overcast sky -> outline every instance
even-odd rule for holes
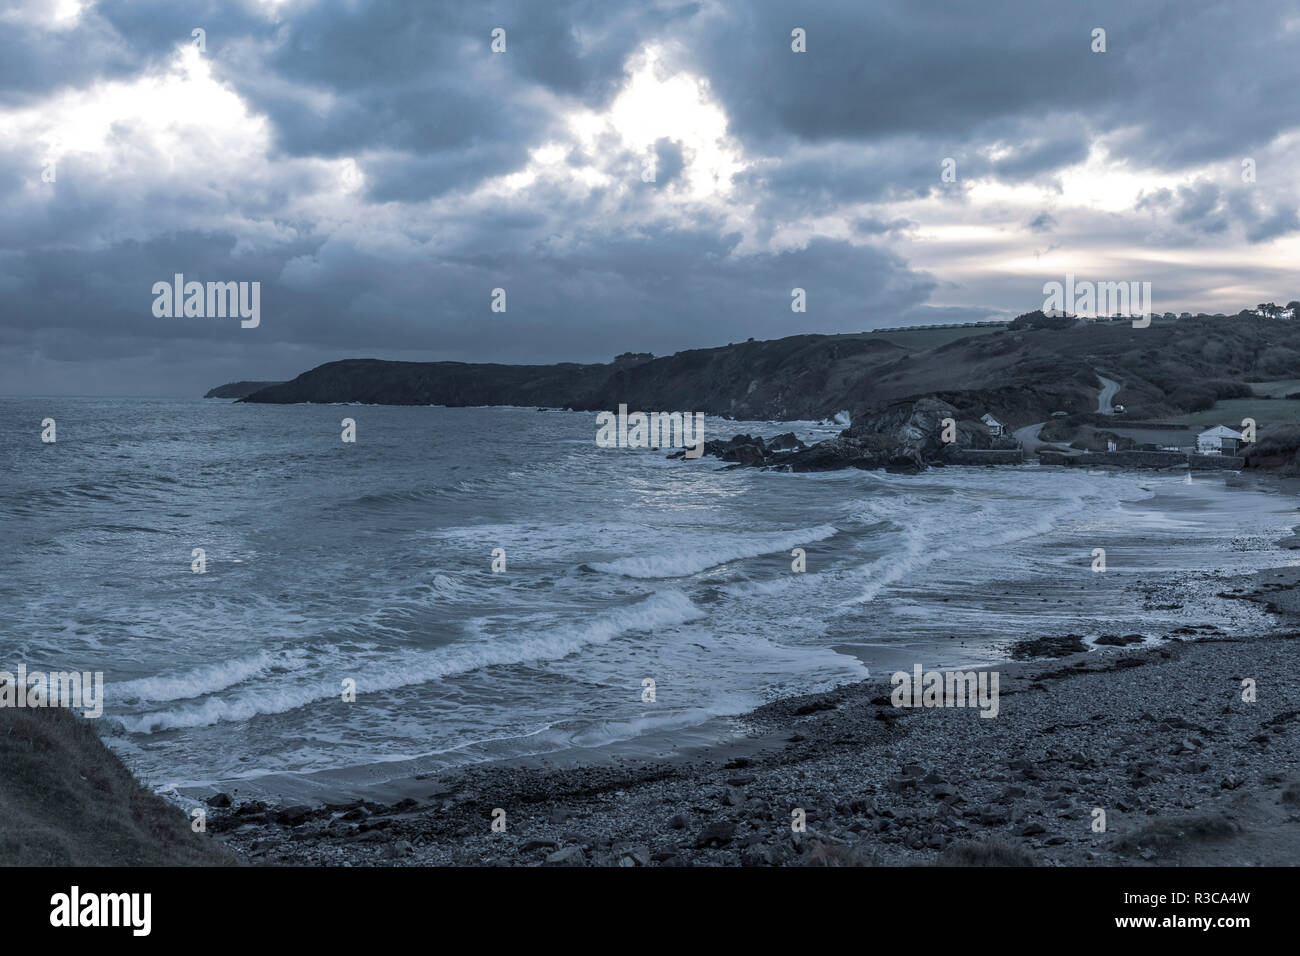
[[[194,395],[231,379],[286,379],[323,362],[349,357],[518,362],[605,361],[623,350],[663,353],[754,338],[1010,316],[1042,306],[1047,280],[1150,281],[1155,311],[1223,311],[1300,297],[1300,8],[1294,2],[983,0],[728,2],[526,0],[384,3],[361,0],[0,0],[0,394]],[[154,317],[152,285],[178,273],[188,280],[261,282],[261,325],[242,329],[237,319]],[[791,312],[792,288],[806,289],[807,312]],[[506,290],[506,312],[492,312],[492,289]],[[792,50],[796,27],[806,32],[806,53]],[[492,51],[494,29],[504,29],[505,52]],[[1105,29],[1105,52],[1093,52],[1095,29]],[[956,182],[942,180],[945,158],[954,161]]]

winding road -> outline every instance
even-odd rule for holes
[[[1102,385],[1098,400],[1098,413],[1110,415],[1114,414],[1113,407],[1113,398],[1120,388],[1122,384],[1103,376],[1097,375]]]
[[[1034,457],[1040,448],[1046,447],[1053,451],[1069,454],[1083,454],[1081,450],[1070,448],[1067,444],[1041,441],[1038,436],[1046,421],[1021,427],[1013,431],[1013,437],[1020,442],[1024,453],[1028,457]],[[1113,399],[1122,384],[1098,374],[1101,387],[1098,398],[1098,413],[1109,415],[1113,414]]]

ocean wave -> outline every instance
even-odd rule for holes
[[[262,715],[282,714],[309,705],[349,706],[341,702],[342,680],[354,678],[358,695],[393,690],[491,666],[530,663],[563,658],[587,645],[606,642],[625,633],[652,631],[675,626],[706,616],[680,591],[672,590],[656,593],[639,602],[603,612],[585,626],[564,626],[538,631],[515,641],[485,640],[455,644],[435,651],[408,652],[365,658],[336,656],[329,664],[331,675],[287,681],[270,680],[225,697],[216,697],[175,708],[134,716],[121,716],[116,719],[127,732],[150,733],[165,730],[209,726],[221,722],[243,721]]]
[[[253,655],[198,667],[174,675],[139,678],[110,685],[108,692],[112,699],[143,703],[161,703],[200,697],[219,692],[277,668],[299,669],[308,663],[305,651],[264,650]]]
[[[609,562],[592,562],[588,565],[594,570],[641,579],[684,577],[733,561],[784,551],[830,538],[839,531],[834,525],[825,524],[814,527],[785,532],[771,532],[742,535],[733,534],[715,535],[706,547],[684,548],[617,559]]]

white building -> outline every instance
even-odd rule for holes
[[[981,417],[981,421],[987,426],[990,434],[995,437],[1002,436],[1005,430],[1005,426],[991,415],[986,413]]]
[[[1221,454],[1224,450],[1225,440],[1228,444],[1228,448],[1231,453],[1236,453],[1237,443],[1244,437],[1241,433],[1225,426],[1219,425],[1197,434],[1197,452],[1201,454]]]

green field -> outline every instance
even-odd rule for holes
[[[1218,401],[1211,409],[1167,419],[1171,422],[1206,427],[1221,424],[1240,430],[1242,420],[1247,417],[1253,418],[1260,430],[1275,424],[1300,424],[1300,400],[1243,398]]]
[[[957,340],[973,336],[989,334],[1000,330],[1006,326],[987,326],[971,328],[965,328],[958,326],[945,326],[940,328],[920,329],[908,329],[892,331],[874,331],[867,334],[884,339],[905,348],[923,350],[935,348]]]
[[[1269,395],[1275,398],[1281,398],[1287,395],[1300,392],[1300,379],[1248,383],[1256,395]]]

